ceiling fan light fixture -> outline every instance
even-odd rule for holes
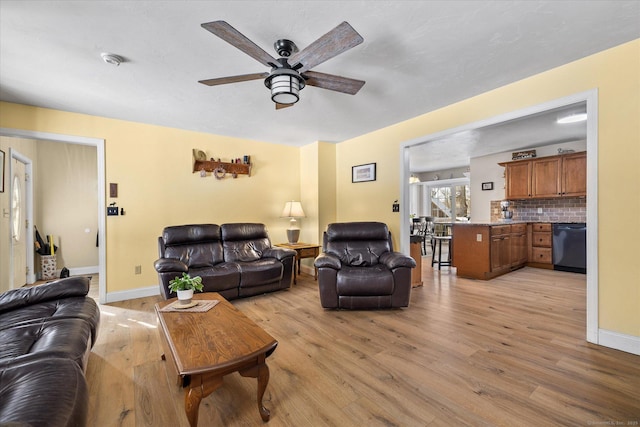
[[[305,86],[304,79],[295,71],[288,69],[276,69],[270,76],[265,79],[265,86],[271,90],[271,97],[272,101],[278,104],[293,104],[299,101],[299,91]]]

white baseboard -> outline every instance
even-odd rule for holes
[[[314,276],[315,274],[315,267],[312,265],[309,266],[305,265],[301,265],[301,272],[304,273]]]
[[[99,266],[95,265],[97,266],[92,266],[73,268],[69,268],[70,276],[87,275],[94,274],[98,274],[99,272]]]
[[[160,291],[158,285],[153,286],[123,291],[109,292],[106,296],[106,303],[121,301],[152,296],[159,295]]]
[[[600,329],[598,336],[599,340],[598,344],[607,347],[637,355],[640,355],[640,337],[623,334],[616,332]]]

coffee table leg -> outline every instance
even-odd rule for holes
[[[269,421],[270,417],[270,412],[263,404],[263,399],[268,383],[270,375],[268,367],[264,362],[253,367],[239,371],[240,375],[247,377],[257,378],[258,385],[257,396],[257,401],[260,414],[261,417],[264,422]]]
[[[190,385],[189,386],[185,393],[185,410],[189,423],[191,427],[196,427],[198,423],[199,407],[201,400],[209,395],[223,384],[223,377],[208,378],[205,382],[201,377],[196,376],[192,376]]]
[[[193,388],[189,387],[185,394],[185,410],[189,423],[190,427],[196,427],[198,423],[199,407],[202,397],[203,399],[201,387]]]

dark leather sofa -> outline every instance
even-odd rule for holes
[[[315,260],[314,264],[318,271],[318,282],[321,304],[325,308],[354,309],[371,309],[408,307],[411,289],[411,269],[417,265],[411,257],[394,251],[390,233],[386,224],[378,222],[350,222],[329,224],[323,236],[323,252]]]
[[[232,223],[223,225],[209,224],[183,225],[166,227],[158,240],[159,259],[153,264],[158,274],[161,294],[166,300],[177,295],[169,291],[169,281],[185,272],[193,276],[199,276],[203,279],[204,292],[218,292],[228,300],[256,295],[289,288],[292,282],[295,251],[272,246],[265,225],[254,223]]]
[[[88,401],[87,383],[84,376],[90,352],[96,340],[100,317],[100,311],[94,300],[88,296],[90,279],[82,277],[71,277],[36,286],[14,289],[0,295],[0,425],[39,427],[85,426],[87,421]]]

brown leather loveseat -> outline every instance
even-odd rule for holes
[[[0,426],[44,426],[51,427],[86,426],[89,398],[85,373],[91,349],[96,340],[100,317],[100,310],[94,300],[87,296],[90,279],[82,277],[70,277],[35,286],[13,289],[0,294]]]
[[[394,252],[390,233],[386,224],[377,222],[330,223],[323,237],[323,252],[316,259],[314,264],[318,271],[318,282],[321,304],[325,308],[360,309],[395,308],[408,306],[411,289],[411,269],[417,265],[411,257],[398,252]]]
[[[233,223],[224,225],[206,224],[171,226],[164,228],[162,235],[158,240],[159,258],[153,265],[158,273],[161,294],[166,300],[177,295],[169,291],[169,281],[185,272],[193,276],[199,276],[203,279],[204,292],[217,292],[227,299],[246,297],[289,288],[292,282],[295,251],[272,246],[265,225],[254,223]]]

